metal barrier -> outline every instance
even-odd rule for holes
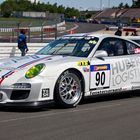
[[[60,23],[55,24],[57,25],[52,25],[42,26],[44,25],[37,27],[29,27],[31,26],[24,27],[20,27],[6,28],[0,28],[0,32],[13,32],[13,29],[15,31],[16,30],[17,31],[21,29],[24,29],[29,30],[29,28],[31,32],[35,32],[43,30],[41,29],[44,28],[42,29],[46,28],[49,29],[58,27],[56,28],[58,28],[65,25],[65,21],[64,21]],[[66,30],[66,28],[63,28],[63,30]]]
[[[0,60],[2,58],[6,58],[16,56],[21,56],[21,53],[17,46],[17,43],[0,43]],[[27,43],[29,50],[27,54],[28,55],[34,54],[35,53],[42,48],[48,44],[49,43]]]

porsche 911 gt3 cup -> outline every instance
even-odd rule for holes
[[[64,107],[72,107],[76,106],[80,102],[82,98],[96,95],[100,95],[104,94],[121,92],[135,90],[140,89],[140,46],[132,41],[115,36],[92,34],[78,34],[66,35],[50,43],[45,47],[36,53],[37,54],[21,57],[14,57],[6,59],[0,61],[0,105],[6,106],[37,106],[55,102],[56,103]]]

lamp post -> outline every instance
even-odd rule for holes
[[[102,9],[102,0],[100,0],[100,12]]]
[[[108,8],[110,8],[110,0],[108,0]]]

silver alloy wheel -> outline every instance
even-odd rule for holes
[[[81,88],[81,84],[79,79],[75,74],[71,73],[68,74],[62,77],[61,81],[60,79],[59,88],[59,93],[60,97],[64,103],[65,102],[67,104],[74,104],[80,99],[82,94],[81,91],[82,93]]]

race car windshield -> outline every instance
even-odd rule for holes
[[[61,38],[54,41],[50,43],[45,47],[35,54],[42,55],[63,55],[72,56],[83,57],[87,57],[93,49],[94,47],[97,43],[99,39],[96,37],[88,37],[80,38],[69,37],[65,38]]]

